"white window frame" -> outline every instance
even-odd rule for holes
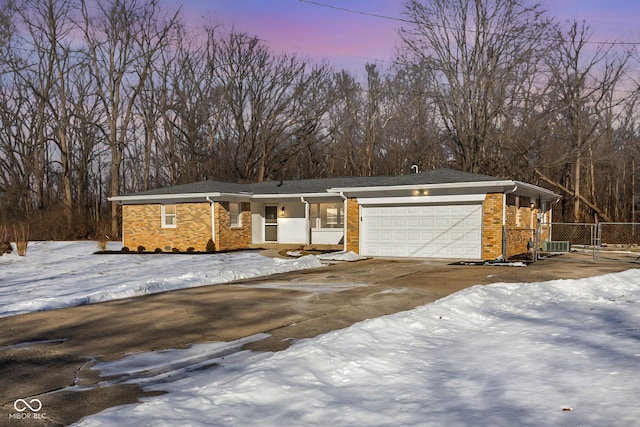
[[[229,202],[229,220],[230,228],[242,228],[242,206],[241,202]],[[232,206],[237,206],[237,213],[233,212]]]
[[[320,203],[313,203],[310,207],[310,218],[311,228],[317,230],[332,230],[343,229],[345,220],[344,209],[344,204],[339,202],[334,203],[328,202],[322,202]],[[328,211],[335,209],[335,213],[330,218],[336,221],[329,222],[330,217]],[[325,224],[334,226],[331,227],[322,227],[323,223],[323,218],[325,218]],[[339,223],[341,219],[343,223]]]
[[[177,204],[170,204],[164,205],[164,203],[161,207],[161,214],[162,228],[177,228]],[[173,213],[169,212],[167,214],[167,207],[173,207]]]

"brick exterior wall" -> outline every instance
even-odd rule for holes
[[[176,228],[162,228],[161,204],[129,205],[123,205],[123,245],[133,251],[137,251],[138,246],[143,246],[146,251],[155,251],[157,247],[163,251],[171,251],[175,249],[185,253],[189,247],[197,251],[206,251],[208,241],[212,238],[211,215],[211,203],[176,203]],[[231,227],[229,219],[229,202],[214,202],[216,224],[215,229],[215,251],[249,248],[251,241],[251,221],[250,204],[246,202],[241,203],[242,209],[240,227]]]
[[[518,255],[530,253],[533,249],[533,245],[535,242],[535,234],[538,221],[537,217],[540,212],[539,208],[531,206],[526,200],[524,205],[519,207],[514,204],[506,206],[506,218],[505,222],[506,234],[505,238],[506,242],[506,257],[509,258]],[[541,228],[540,243],[549,237],[549,227],[546,225]],[[545,224],[549,222],[550,213],[546,211],[544,220]]]
[[[162,228],[161,204],[122,205],[123,223],[123,245],[133,252],[140,246],[144,246],[147,251],[153,251],[158,248],[164,251],[178,250],[185,251],[191,247],[198,251],[206,251],[207,242],[212,238],[210,203],[176,203],[176,228]],[[252,241],[252,219],[249,202],[242,202],[240,227],[230,227],[229,202],[214,202],[215,228],[215,251],[231,250],[248,248]],[[496,259],[503,254],[503,227],[502,223],[504,195],[500,193],[488,193],[483,204],[482,258],[486,260]],[[528,206],[519,207],[520,221],[516,224],[517,206],[506,206],[507,245],[506,252],[507,257],[527,252],[529,240],[533,237],[532,208]],[[360,221],[359,206],[355,198],[348,198],[346,216],[346,250],[359,253]],[[533,209],[533,219],[538,210]]]
[[[495,259],[502,255],[502,236],[503,228],[502,224],[503,210],[503,193],[487,193],[483,206],[483,219],[482,242],[482,258],[486,260]]]
[[[359,253],[360,216],[359,206],[355,198],[347,198],[346,227],[346,251],[352,251],[355,253]]]
[[[164,251],[170,251],[174,248],[180,251],[185,251],[191,246],[197,251],[205,251],[207,242],[211,237],[211,205],[207,203],[181,203],[176,205],[176,228],[162,228],[161,204],[129,205],[122,205],[123,223],[123,245],[132,251],[136,251],[139,246],[144,246],[147,251],[154,251],[157,247]]]
[[[528,253],[530,249],[528,243],[534,239],[535,226],[532,222],[532,208],[529,206],[518,207],[515,205],[506,206],[506,257],[509,258],[513,256]]]
[[[240,227],[230,227],[229,202],[214,202],[216,223],[215,234],[216,251],[224,250],[247,249],[252,241],[252,220],[249,202],[242,202],[241,205],[242,210],[240,218]]]

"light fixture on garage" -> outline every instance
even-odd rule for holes
[[[283,217],[285,216],[285,207],[283,207],[285,206],[281,207],[280,212],[280,216]]]

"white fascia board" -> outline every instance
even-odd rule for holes
[[[115,201],[123,203],[160,203],[164,201],[199,201],[197,200],[207,201],[207,199],[216,199],[239,198],[247,199],[253,196],[249,193],[225,193],[215,192],[213,193],[185,193],[165,194],[143,195],[115,196],[107,198],[110,201]]]
[[[491,188],[497,188],[512,187],[518,184],[514,181],[510,180],[502,180],[498,181],[464,182],[453,183],[431,184],[405,185],[366,187],[355,187],[333,188],[328,189],[327,192],[342,193],[360,193],[373,192],[390,191],[442,189],[468,189]]]
[[[355,187],[333,188],[328,189],[327,191],[337,193],[348,193],[355,196],[372,192],[389,192],[407,190],[449,190],[453,189],[466,190],[480,190],[486,192],[497,191],[507,193],[513,192],[529,194],[547,201],[559,200],[562,197],[552,191],[532,184],[511,180],[499,180],[495,181],[462,182],[456,183],[429,184],[389,186],[365,187]]]
[[[416,196],[394,197],[373,197],[369,198],[363,197],[358,197],[357,200],[358,204],[362,206],[373,205],[389,205],[412,204],[456,203],[480,203],[485,200],[486,194],[481,193],[479,194],[444,195],[426,196]]]
[[[255,194],[251,196],[251,200],[272,199],[287,199],[289,198],[300,199],[301,197],[306,198],[327,198],[331,197],[336,198],[340,198],[340,194],[336,193],[297,193],[293,194]]]
[[[517,181],[514,183],[518,186],[518,190],[525,189],[525,193],[533,194],[536,197],[540,197],[544,201],[555,201],[560,200],[562,196],[553,192],[553,191],[531,184],[526,183]]]
[[[156,200],[177,199],[195,199],[199,198],[206,199],[207,196],[211,198],[220,196],[221,193],[180,193],[178,194],[164,194],[142,195],[133,195],[115,196],[107,198],[110,201],[126,202],[149,201]]]

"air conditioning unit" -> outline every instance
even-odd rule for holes
[[[543,252],[570,252],[571,245],[571,241],[543,241]]]

